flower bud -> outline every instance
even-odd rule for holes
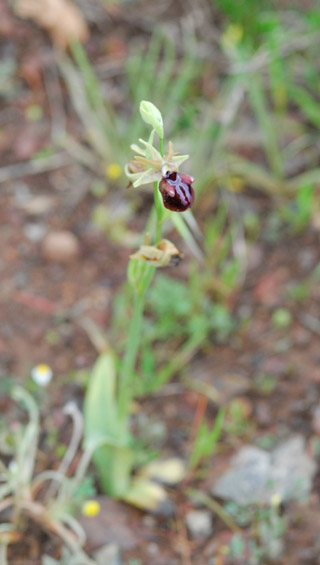
[[[194,191],[192,185],[194,178],[188,175],[180,174],[176,171],[167,171],[163,177],[159,185],[159,189],[162,195],[164,206],[171,211],[182,212],[190,208],[194,200]]]
[[[161,113],[155,105],[148,101],[142,101],[140,104],[140,113],[142,118],[145,122],[153,127],[160,139],[163,139],[164,135],[163,125],[163,121]]]

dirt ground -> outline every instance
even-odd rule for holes
[[[54,53],[48,37],[33,24],[16,18],[3,0],[0,4],[0,57],[16,61],[14,80],[0,102],[0,246],[0,379],[16,378],[22,384],[33,366],[41,362],[49,363],[55,375],[42,408],[43,430],[54,426],[60,442],[67,442],[69,433],[61,412],[68,399],[76,399],[81,406],[83,395],[82,372],[91,369],[97,353],[83,326],[83,319],[89,316],[102,329],[108,328],[115,293],[125,281],[129,250],[109,240],[89,221],[96,201],[88,189],[94,177],[92,172],[64,154],[55,162],[48,161],[48,170],[34,174],[25,165],[36,152],[48,146],[52,126],[46,79]],[[319,329],[320,301],[319,286],[315,284],[303,304],[288,298],[288,288],[294,283],[304,282],[320,261],[318,230],[310,226],[303,235],[294,236],[284,233],[273,243],[262,237],[251,248],[246,279],[233,298],[233,314],[237,320],[249,316],[251,324],[240,329],[227,345],[211,342],[205,353],[200,353],[193,358],[188,369],[189,376],[219,389],[226,398],[238,398],[245,406],[249,426],[241,437],[226,438],[222,449],[207,462],[205,479],[191,476],[170,493],[177,508],[171,517],[152,516],[101,496],[101,516],[88,525],[88,551],[95,549],[99,544],[115,540],[123,549],[124,560],[139,559],[143,565],[228,564],[227,557],[210,561],[219,547],[228,543],[232,534],[218,516],[213,517],[213,534],[209,540],[191,540],[184,522],[184,514],[194,506],[185,493],[186,486],[195,486],[206,491],[239,447],[244,443],[269,437],[281,440],[295,433],[303,434],[310,450],[320,434],[320,372]],[[139,409],[152,421],[164,420],[166,429],[165,454],[187,456],[189,433],[201,396],[198,392],[180,386],[176,385],[139,402]],[[317,473],[310,501],[303,506],[292,502],[284,508],[289,524],[285,539],[285,550],[279,565],[309,565],[319,563],[320,548],[319,531],[320,526],[319,477]],[[59,558],[60,546],[58,540],[46,534],[35,525],[29,525],[24,538],[10,549],[10,563],[17,565],[38,564],[43,552]],[[94,24],[90,44],[91,53],[100,51],[102,34],[111,27],[106,49],[109,58],[114,50],[126,53],[126,37],[137,32],[137,25],[120,14],[113,28],[110,23]],[[76,236],[78,247],[76,256],[66,264],[48,260],[43,250],[43,236],[53,230],[69,230]],[[291,312],[293,321],[288,329],[276,329],[269,321],[274,309],[284,306]],[[277,385],[269,395],[263,394],[254,383],[256,375],[269,375],[275,379]],[[54,451],[43,437],[41,456],[43,468],[56,465]],[[41,121],[31,122],[25,119],[25,108],[31,104],[40,104],[44,111]],[[10,420],[16,418],[13,404],[3,397],[0,401],[1,415]],[[254,195],[255,205],[263,221],[265,209],[271,206],[266,198]],[[68,126],[75,133],[79,127],[75,116],[66,103]],[[209,403],[208,414],[213,420],[217,409]],[[140,219],[132,218],[132,227]]]

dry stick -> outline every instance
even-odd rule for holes
[[[211,402],[221,405],[224,399],[222,394],[217,388],[212,385],[202,381],[196,380],[186,377],[181,378],[183,384],[187,387],[201,394],[206,396]]]
[[[0,183],[23,177],[28,175],[32,175],[57,169],[64,166],[72,164],[70,158],[65,152],[61,152],[46,158],[36,159],[30,161],[18,163],[0,168]]]
[[[194,443],[196,437],[199,431],[199,428],[204,418],[208,403],[208,397],[204,395],[197,393],[199,394],[195,413],[191,429],[190,440],[191,443]]]
[[[66,133],[66,116],[64,106],[63,96],[59,80],[59,76],[57,66],[50,61],[50,65],[44,66],[44,83],[48,101],[51,120],[51,138],[52,142],[58,141],[64,137]]]
[[[21,510],[26,512],[30,518],[31,518],[42,527],[46,528],[59,536],[67,547],[73,552],[80,555],[84,560],[84,565],[95,565],[95,562],[90,559],[83,551],[73,534],[61,523],[53,519],[51,519],[45,507],[38,503],[34,502],[28,502],[24,501],[21,505]]]
[[[9,497],[0,502],[0,513],[2,512],[14,504],[14,499],[13,497]]]
[[[182,565],[192,565],[191,558],[191,554],[190,543],[188,539],[187,530],[183,518],[177,524],[177,535],[178,539],[176,545],[181,557],[182,561]]]
[[[320,321],[316,318],[310,314],[306,313],[303,313],[297,316],[302,325],[304,325],[307,329],[313,333],[318,336],[320,335]]]
[[[221,520],[228,526],[228,528],[232,531],[237,533],[241,532],[241,528],[237,525],[231,517],[216,500],[210,497],[206,494],[199,490],[191,488],[187,488],[187,494],[191,497],[195,499],[206,506],[222,519]]]
[[[87,168],[91,170],[96,174],[101,167],[101,163],[99,161],[95,156],[94,152],[89,149],[80,143],[79,144],[72,135],[66,134],[63,138],[59,140],[59,144],[61,148],[65,150],[73,159],[83,165]]]

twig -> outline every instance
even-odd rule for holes
[[[319,336],[320,334],[320,321],[316,318],[310,314],[306,313],[298,314],[298,318],[301,323],[309,330],[315,334]]]
[[[64,137],[59,140],[59,145],[75,160],[86,167],[91,170],[96,174],[101,166],[99,160],[95,157],[94,153],[84,146],[79,143],[70,135],[66,134]]]
[[[44,67],[44,81],[51,117],[51,138],[53,142],[57,141],[62,138],[63,138],[66,132],[66,118],[64,108],[62,92],[59,81],[59,76],[57,68],[53,61],[51,60],[49,65]]]
[[[71,164],[70,157],[65,152],[61,152],[46,158],[36,159],[30,161],[18,163],[0,168],[0,183],[23,177],[26,175],[33,175],[57,169],[64,166]]]
[[[209,508],[213,512],[220,517],[222,521],[226,524],[229,529],[234,532],[241,532],[241,528],[237,525],[231,517],[216,500],[210,497],[206,494],[198,489],[188,488],[187,493],[188,495]]]
[[[0,502],[0,513],[2,512],[14,504],[14,499],[13,497],[9,497]]]
[[[109,350],[110,347],[107,339],[104,333],[92,319],[85,316],[80,322],[80,324],[86,332],[91,342],[95,348],[98,353],[101,353],[105,351]]]
[[[190,438],[190,442],[193,444],[194,443],[199,431],[199,428],[204,418],[208,403],[208,396],[199,394],[197,405],[196,409],[191,428]]]
[[[21,506],[21,510],[25,511],[33,520],[50,531],[58,535],[69,549],[74,553],[79,555],[83,560],[84,565],[96,565],[94,561],[89,558],[83,551],[75,536],[60,522],[51,518],[46,509],[40,503],[22,501]]]
[[[221,406],[222,400],[222,396],[218,389],[211,385],[205,382],[195,380],[187,377],[182,377],[182,383],[189,388],[197,392],[206,396],[210,401],[215,403]]]

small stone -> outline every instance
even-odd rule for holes
[[[24,183],[24,182],[19,181],[15,183],[14,182],[13,188],[14,198],[17,205],[21,207],[25,205],[27,203],[31,196],[30,190],[29,186]]]
[[[41,241],[44,237],[46,233],[47,230],[44,224],[34,223],[30,223],[25,225],[24,229],[24,233],[28,240],[33,242],[37,242]]]
[[[311,339],[311,335],[309,331],[302,327],[295,327],[293,331],[293,339],[294,345],[302,348],[308,345]]]
[[[44,195],[38,195],[32,197],[28,199],[26,203],[24,203],[23,208],[28,215],[32,216],[36,216],[48,213],[52,209],[54,201],[52,197]]]
[[[21,289],[25,288],[28,284],[30,279],[29,273],[21,271],[23,272],[17,272],[17,273],[13,275],[13,280],[14,284],[17,289]]]
[[[122,565],[123,562],[121,556],[121,550],[117,544],[112,543],[104,546],[98,550],[94,553],[94,557],[98,565]]]
[[[158,544],[154,543],[150,543],[149,545],[148,543],[147,550],[148,554],[154,556],[158,554],[159,552],[159,548]]]
[[[157,520],[152,516],[148,514],[146,514],[146,515],[142,517],[142,521],[143,527],[150,528],[155,528],[157,525]]]
[[[47,234],[42,243],[42,253],[45,259],[51,262],[65,263],[69,263],[78,258],[80,251],[80,246],[78,240],[74,234],[68,231],[54,231]]]
[[[308,248],[305,246],[302,250],[298,251],[297,256],[298,263],[301,270],[306,271],[310,270],[315,264],[317,259],[316,252],[316,250],[311,248],[312,247]]]
[[[210,512],[206,510],[190,510],[186,515],[185,521],[190,535],[193,538],[208,538],[212,533],[212,518]]]
[[[231,466],[216,482],[212,490],[215,495],[227,500],[231,500],[239,504],[270,503],[272,494],[277,494],[282,500],[303,499],[309,495],[312,487],[312,481],[316,471],[316,463],[307,452],[304,438],[300,436],[294,436],[279,445],[271,453],[251,445],[243,447],[231,461]]]

